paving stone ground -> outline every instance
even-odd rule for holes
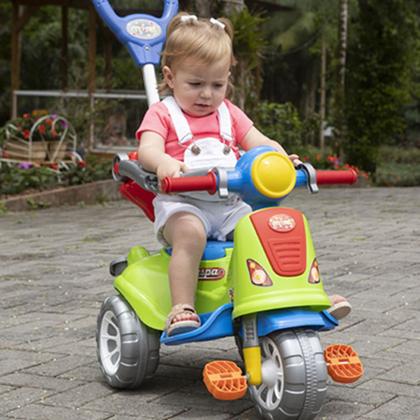
[[[131,246],[141,244],[152,250],[158,249],[150,224],[131,203],[120,201],[104,205],[65,208],[10,214],[0,216],[0,418],[55,420],[66,419],[109,419],[118,420],[141,419],[253,419],[258,417],[248,398],[233,402],[215,401],[205,390],[200,378],[204,363],[217,358],[238,359],[234,342],[231,338],[207,343],[161,348],[161,361],[155,378],[140,390],[127,392],[108,388],[101,375],[96,360],[95,327],[97,314],[103,298],[113,294],[112,279],[108,273],[108,264],[115,257],[126,254]],[[353,385],[329,385],[327,399],[319,419],[420,419],[420,188],[392,189],[325,188],[316,196],[301,190],[285,201],[283,205],[302,209],[309,219],[326,290],[347,295],[353,306],[353,311],[335,331],[321,334],[322,345],[340,342],[354,345],[362,357],[366,371],[364,378]]]

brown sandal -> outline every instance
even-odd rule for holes
[[[339,295],[333,295],[328,297],[330,298],[332,304],[330,308],[327,309],[328,312],[338,320],[340,320],[347,316],[351,311],[352,308],[350,304],[347,300],[347,299]]]
[[[177,334],[184,333],[188,332],[200,327],[201,323],[200,319],[194,308],[190,305],[186,304],[176,304],[172,309],[168,316],[165,329],[168,336],[172,336]],[[175,320],[184,314],[184,319]]]

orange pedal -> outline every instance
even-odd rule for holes
[[[334,381],[341,383],[351,383],[356,381],[363,375],[364,371],[362,364],[358,355],[350,345],[334,344],[327,347],[324,351],[324,358],[327,363],[328,373]]]
[[[233,361],[221,360],[217,360],[206,364],[203,371],[203,379],[208,391],[212,394],[214,398],[221,400],[234,400],[242,398],[246,394],[247,388],[247,381],[240,368]]]

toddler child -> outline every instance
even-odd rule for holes
[[[226,98],[229,87],[230,70],[235,63],[232,48],[233,29],[228,19],[199,19],[193,15],[179,13],[170,23],[167,34],[167,39],[162,56],[163,81],[159,89],[162,94],[171,94],[162,101],[150,107],[136,133],[139,143],[138,155],[140,163],[145,169],[156,173],[160,181],[166,177],[177,177],[182,173],[193,170],[206,171],[214,167],[234,168],[239,155],[239,147],[246,151],[256,146],[270,145],[281,153],[287,155],[284,149],[276,142],[263,135],[246,115]],[[158,194],[153,202],[155,213],[155,231],[160,242],[167,246],[172,246],[172,254],[168,272],[173,306],[167,320],[166,330],[168,335],[174,335],[200,327],[200,319],[194,308],[195,295],[199,266],[208,237],[223,241],[232,232],[238,220],[251,211],[250,207],[235,195],[223,200],[203,192],[174,195]],[[331,298],[334,305],[331,310],[350,311],[350,306],[344,297],[336,295]],[[290,160],[298,162],[298,155],[289,155]]]

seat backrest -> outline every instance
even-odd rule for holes
[[[120,185],[120,193],[126,198],[141,208],[146,216],[153,222],[155,218],[154,210],[152,202],[155,197],[155,194],[140,187],[138,184],[131,180],[130,180]]]

